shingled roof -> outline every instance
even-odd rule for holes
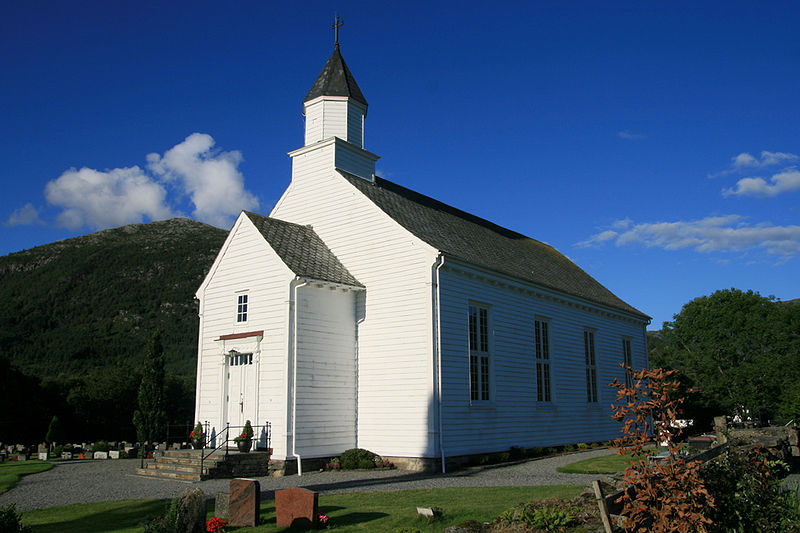
[[[287,266],[297,275],[301,277],[359,287],[364,287],[342,264],[311,227],[296,224],[245,211],[246,215]]]
[[[332,54],[304,99],[303,102],[307,102],[320,96],[346,96],[367,106],[367,102],[345,62],[340,52],[338,43],[336,43]]]
[[[340,171],[345,178],[377,206],[414,235],[446,254],[515,278],[587,300],[631,314],[643,319],[650,318],[619,298],[563,255],[549,245],[517,233],[376,176],[374,182]]]

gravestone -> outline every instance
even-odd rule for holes
[[[178,531],[182,533],[204,533],[206,529],[205,521],[206,511],[205,497],[203,492],[198,488],[188,487],[182,494],[178,502],[179,514],[181,520]]]
[[[120,452],[117,450],[110,450],[108,453],[108,457],[111,459],[119,459],[120,457]]]
[[[95,459],[108,459],[108,452],[102,451],[98,451],[94,452],[93,457]]]
[[[234,526],[257,526],[259,522],[260,494],[260,485],[257,480],[245,479],[232,479],[230,483],[229,500],[229,525]]]
[[[70,452],[62,452],[61,455],[61,459],[65,459],[70,460],[73,458],[73,454]]]
[[[230,500],[229,497],[229,493],[217,493],[215,500],[215,504],[214,515],[220,518],[225,520],[229,519],[229,504]]]
[[[278,527],[313,527],[315,524],[315,519],[318,509],[318,493],[300,488],[290,488],[275,491],[276,523]]]
[[[44,451],[46,452],[39,452],[38,454],[38,458],[39,460],[46,461],[48,458],[48,452]]]
[[[27,457],[25,453],[20,452],[16,457],[16,460],[19,461],[26,461],[27,459]]]

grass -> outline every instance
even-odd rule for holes
[[[625,464],[631,460],[628,456],[621,455],[615,454],[592,458],[579,461],[562,466],[556,468],[557,471],[563,473],[586,474],[614,474],[622,471],[629,465]],[[646,448],[645,452],[649,454],[657,452],[656,448]]]
[[[50,469],[54,466],[50,463],[45,461],[31,460],[33,461],[16,462],[18,461],[4,463],[0,464],[0,494],[1,494],[13,488],[22,476],[42,472]]]
[[[488,521],[518,503],[551,497],[570,498],[577,496],[585,487],[578,485],[535,487],[485,487],[375,492],[323,495],[319,497],[319,510],[328,515],[335,530],[340,533],[357,532],[392,533],[397,527],[415,527],[424,533],[440,533],[445,527],[469,520]],[[126,500],[122,501],[73,505],[25,512],[22,517],[23,523],[32,526],[34,533],[73,533],[137,532],[142,530],[140,524],[146,519],[164,513],[165,500]],[[276,527],[275,500],[268,500],[261,503],[261,525],[254,528],[237,528],[237,531],[270,533],[292,531],[288,529]],[[416,506],[426,507],[437,506],[443,509],[443,518],[430,524],[416,513]],[[212,516],[213,507],[209,506],[208,519]]]

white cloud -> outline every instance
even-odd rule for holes
[[[751,177],[740,179],[737,183],[735,188],[723,189],[723,196],[735,195],[742,196],[751,196],[763,198],[776,196],[782,193],[796,190],[800,190],[800,172],[796,169],[788,169],[772,176],[769,184],[763,177]]]
[[[71,169],[65,172],[55,180],[48,182],[45,188],[45,197],[50,204],[63,208],[57,219],[58,224],[74,230],[87,225],[99,229],[140,222],[146,217],[152,220],[158,220],[174,216],[173,211],[165,204],[166,189],[151,179],[137,166],[126,168],[117,168],[103,172],[84,167],[79,170]]]
[[[31,203],[27,203],[22,207],[15,210],[2,225],[9,227],[21,225],[44,224],[44,222],[40,219],[38,210]]]
[[[763,168],[785,164],[800,160],[800,156],[791,153],[762,151],[758,158],[749,153],[743,152],[731,158],[731,163],[730,167],[717,173],[709,174],[710,179],[736,173],[742,173],[754,168]]]
[[[690,248],[703,253],[741,251],[751,249],[761,249],[773,254],[788,257],[800,254],[800,226],[774,226],[767,224],[749,225],[740,215],[728,215],[689,221],[663,222],[633,224],[627,230],[619,232],[609,230],[603,231],[576,245],[584,247],[598,246],[611,241],[617,246],[635,244],[672,250]]]
[[[212,151],[215,141],[209,134],[193,133],[182,142],[161,155],[154,153],[147,156],[149,170],[166,181],[175,183],[179,189],[189,195],[195,207],[193,214],[196,219],[215,225],[224,227],[229,225],[232,217],[236,215],[243,209],[253,209],[258,207],[259,203],[256,197],[244,188],[244,178],[237,168],[243,158],[239,151]]]
[[[645,138],[645,135],[631,132],[627,130],[624,130],[617,133],[617,136],[622,139],[631,140],[636,140]]]

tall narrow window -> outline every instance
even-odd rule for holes
[[[625,376],[626,386],[630,388],[633,384],[632,371],[633,364],[632,359],[631,344],[631,340],[628,338],[622,338],[623,358],[623,362],[626,368],[625,372]]]
[[[534,324],[535,336],[536,369],[537,383],[537,400],[541,402],[551,402],[551,396],[550,362],[549,351],[549,325],[547,321],[537,319]]]
[[[248,294],[242,294],[238,296],[237,313],[237,322],[247,322],[248,312]]]
[[[586,375],[587,403],[596,403],[598,400],[597,385],[597,372],[595,352],[595,333],[591,330],[584,330],[585,359]]]
[[[469,362],[470,384],[470,400],[475,401],[488,401],[490,394],[489,371],[489,345],[488,308],[470,304],[469,309]]]

